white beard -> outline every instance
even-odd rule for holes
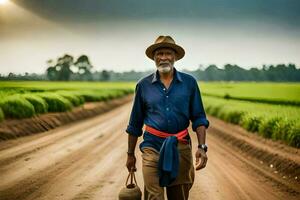
[[[169,73],[171,70],[171,66],[165,66],[161,65],[163,66],[158,66],[157,68],[159,72],[164,73]]]

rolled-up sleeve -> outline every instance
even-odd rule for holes
[[[196,80],[194,80],[193,89],[191,96],[190,109],[190,118],[192,122],[192,127],[193,131],[196,131],[197,127],[204,125],[206,128],[206,130],[209,126],[209,122],[207,119],[205,111],[203,105],[200,91]]]
[[[144,105],[142,95],[141,85],[138,83],[136,86],[135,90],[135,94],[134,101],[130,117],[129,123],[127,127],[126,132],[131,135],[137,136],[137,137],[141,136],[143,132],[142,128],[144,123]]]

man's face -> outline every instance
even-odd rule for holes
[[[154,54],[154,60],[156,65],[159,72],[164,73],[168,73],[172,70],[175,60],[175,52],[173,49],[167,48],[161,48],[157,50],[156,50]]]

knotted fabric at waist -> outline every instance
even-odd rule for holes
[[[178,140],[179,141],[183,143],[188,144],[188,143],[187,139],[183,138],[186,137],[188,134],[188,129],[185,129],[177,133],[173,134],[168,133],[161,131],[158,130],[154,128],[147,125],[145,125],[145,131],[146,131],[154,135],[162,138],[166,138],[172,136],[176,136]]]
[[[175,134],[172,134],[164,132],[157,130],[156,129],[146,125],[145,130],[149,133],[162,138],[165,138],[159,153],[158,170],[159,180],[159,184],[161,187],[165,187],[169,185],[176,180],[177,175],[178,177],[179,163],[179,153],[177,147],[178,141],[182,142],[183,143],[188,144],[188,141],[184,137],[188,135],[188,130],[186,129]]]

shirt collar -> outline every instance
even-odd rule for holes
[[[174,71],[174,76],[173,78],[177,81],[182,82],[182,79],[180,73],[175,69],[177,68],[173,67]],[[152,83],[154,83],[158,81],[160,76],[159,77],[159,73],[157,69],[156,72],[153,73]]]

